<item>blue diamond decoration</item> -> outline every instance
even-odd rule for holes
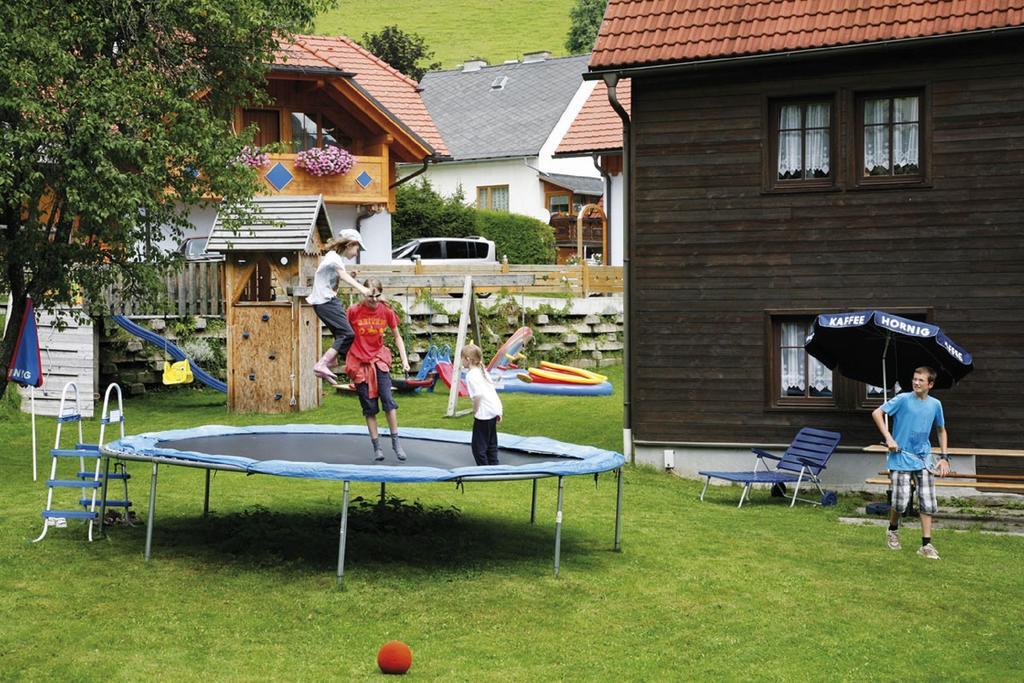
[[[294,179],[294,175],[281,163],[277,162],[265,176],[266,179],[276,190],[281,191]]]
[[[356,178],[356,182],[364,189],[365,189],[373,182],[373,178],[365,170]]]

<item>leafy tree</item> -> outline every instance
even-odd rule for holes
[[[179,238],[190,207],[208,204],[212,196],[243,203],[257,188],[254,171],[235,162],[247,137],[232,130],[230,113],[237,104],[255,103],[265,97],[265,72],[280,38],[309,27],[318,12],[330,6],[330,0],[7,0],[0,9],[0,180],[0,290],[13,294],[11,321],[0,352],[0,395],[6,390],[5,376],[28,295],[41,307],[97,300],[103,287],[117,282],[126,296],[140,295],[173,258],[147,247],[165,234]]]
[[[607,0],[577,0],[570,12],[570,27],[566,40],[565,46],[569,54],[577,55],[591,52],[603,20]]]
[[[436,61],[420,67],[421,62],[428,61],[434,56],[434,52],[429,49],[423,37],[415,33],[405,33],[396,25],[389,25],[377,33],[364,33],[360,42],[362,46],[400,72],[418,82],[426,72],[440,69],[441,63]]]

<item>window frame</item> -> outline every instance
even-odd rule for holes
[[[293,154],[310,149],[305,147],[300,148],[296,143],[294,126],[292,126],[292,118],[300,115],[310,118],[316,124],[316,133],[315,148],[321,148],[325,146],[324,122],[326,118],[334,124],[336,134],[340,132],[343,137],[339,139],[337,134],[333,136],[339,147],[348,150],[352,147],[352,140],[341,129],[340,124],[331,116],[331,112],[318,108],[308,110],[286,110],[286,116],[288,123],[288,141],[281,141]]]
[[[794,192],[835,190],[839,184],[839,172],[842,167],[838,153],[838,144],[839,110],[835,92],[794,96],[769,97],[767,101],[766,113],[767,121],[768,153],[765,158],[764,175],[766,190],[773,192]],[[829,154],[830,176],[823,178],[778,179],[778,158],[781,136],[779,121],[780,113],[783,107],[799,104],[802,108],[801,143],[801,152],[806,165],[806,125],[805,108],[808,104],[829,104]]]
[[[477,186],[476,190],[477,194],[476,203],[478,209],[510,212],[510,208],[498,209],[493,208],[493,194],[494,190],[504,189],[508,196],[509,207],[511,203],[510,187],[507,183],[503,185],[493,185]],[[483,201],[484,196],[486,196],[486,202]]]
[[[867,188],[902,187],[928,185],[930,176],[929,169],[930,129],[928,118],[930,103],[927,87],[906,87],[896,89],[856,91],[853,95],[852,130],[853,139],[848,167],[854,188]],[[865,145],[865,116],[864,105],[867,100],[884,98],[890,101],[889,134],[890,168],[893,160],[893,132],[895,125],[892,114],[892,101],[901,97],[918,97],[918,166],[919,170],[918,174],[875,176],[863,176]]]
[[[840,405],[838,400],[840,391],[839,384],[841,376],[833,372],[832,396],[783,396],[780,391],[782,366],[781,356],[782,346],[781,331],[783,322],[801,321],[808,323],[808,332],[814,319],[815,313],[803,311],[766,311],[767,343],[768,363],[767,361],[766,397],[770,408],[831,409],[838,409]],[[809,365],[805,363],[805,372]]]
[[[871,306],[847,309],[827,308],[810,310],[800,309],[774,309],[765,311],[766,362],[765,367],[766,409],[770,411],[783,410],[803,410],[841,412],[870,412],[882,404],[881,398],[868,398],[867,393],[867,384],[843,376],[833,371],[833,386],[832,397],[790,397],[780,396],[781,378],[781,322],[805,319],[810,325],[819,313],[839,313],[845,310],[865,310]],[[911,319],[933,324],[934,311],[932,307],[896,307],[886,307],[888,312]]]
[[[567,215],[573,215],[572,209],[573,207],[573,193],[567,191],[563,192],[550,192],[546,193],[546,201],[549,214],[554,215],[560,213]],[[556,198],[564,198],[566,205],[566,212],[554,211],[552,205],[552,200]]]

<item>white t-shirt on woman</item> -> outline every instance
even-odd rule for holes
[[[335,250],[330,250],[322,257],[315,273],[312,290],[306,301],[311,305],[323,304],[336,297],[339,280],[338,270],[346,271],[345,265],[340,255]]]

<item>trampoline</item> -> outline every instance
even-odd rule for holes
[[[401,463],[391,455],[382,463],[372,462],[366,426],[298,425],[237,427],[217,425],[128,436],[100,447],[101,452],[109,458],[152,463],[145,550],[146,561],[151,555],[158,469],[161,464],[206,469],[204,515],[209,511],[210,472],[214,470],[344,482],[337,573],[338,584],[343,581],[350,487],[351,482],[380,482],[382,496],[386,483],[408,483],[533,480],[531,523],[536,519],[537,479],[552,477],[559,479],[555,522],[554,574],[559,574],[564,482],[566,476],[593,475],[621,468],[625,460],[621,454],[592,447],[566,443],[547,438],[499,434],[499,466],[476,466],[470,449],[470,432],[439,429],[401,428],[402,444],[409,458]],[[619,551],[621,540],[622,475],[620,470],[617,484],[614,549]],[[388,439],[386,430],[381,431],[382,439]]]

